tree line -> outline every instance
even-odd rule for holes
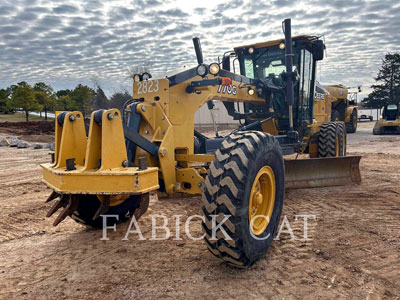
[[[390,104],[395,104],[400,107],[400,53],[388,53],[383,60],[382,65],[377,75],[374,79],[377,83],[370,87],[374,90],[364,99],[362,101],[366,107],[371,108],[381,108],[385,105]]]
[[[29,112],[37,112],[44,113],[45,120],[47,120],[47,113],[59,110],[75,111],[76,110],[82,111],[84,115],[98,109],[107,108],[117,108],[122,109],[123,104],[133,97],[127,92],[116,92],[109,99],[97,83],[94,89],[85,85],[79,84],[72,90],[68,89],[54,91],[52,87],[43,82],[39,82],[31,86],[27,82],[23,81],[4,89],[0,89],[0,112],[5,113],[13,113],[18,110],[25,112],[25,120],[29,122]]]

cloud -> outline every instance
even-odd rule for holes
[[[78,12],[80,10],[76,7],[71,5],[61,5],[54,8],[53,7],[53,12],[56,14],[73,14]]]
[[[293,34],[312,34],[323,35],[326,42],[328,57],[319,64],[318,78],[327,83],[342,83],[348,85],[370,85],[386,52],[400,51],[400,5],[397,0],[334,0],[330,1],[306,0],[293,1],[285,0],[272,0],[260,1],[246,0],[203,2],[144,0],[123,1],[81,0],[67,1],[33,0],[2,0],[0,7],[0,65],[0,88],[22,80],[30,82],[47,81],[60,88],[72,88],[79,82],[87,83],[90,76],[96,75],[109,86],[131,85],[127,76],[128,67],[152,61],[152,73],[159,73],[196,63],[191,37],[200,36],[206,62],[213,62],[226,51],[236,46],[282,38],[281,21],[288,17],[292,18]]]

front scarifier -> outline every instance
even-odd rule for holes
[[[158,181],[158,168],[147,167],[141,170],[137,167],[129,167],[127,156],[120,112],[116,109],[100,110],[92,113],[87,138],[82,114],[78,112],[57,112],[56,116],[55,151],[52,163],[43,164],[43,181],[54,190],[46,202],[59,198],[54,204],[46,216],[51,217],[58,209],[64,208],[54,222],[55,226],[68,216],[83,224],[98,228],[103,226],[101,215],[105,214],[118,215],[118,218],[107,218],[108,225],[121,222],[125,220],[137,211],[142,211],[143,207],[147,208],[149,198],[148,193],[159,188]]]

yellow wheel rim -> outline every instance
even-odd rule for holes
[[[116,206],[122,203],[128,198],[129,198],[129,195],[112,195],[110,198],[110,207],[115,206]],[[103,202],[103,195],[97,195],[98,200],[101,202]]]
[[[249,212],[248,210],[250,227],[254,235],[260,235],[264,232],[268,225],[272,215],[274,206],[275,198],[275,191],[276,187],[275,178],[273,171],[269,166],[263,166],[259,171],[256,176],[254,181],[252,187],[249,200]]]
[[[343,140],[342,149],[343,147],[342,151],[342,155],[345,156],[346,152],[345,154],[346,148],[346,136],[347,135],[343,134],[343,137],[342,142]]]
[[[336,153],[335,155],[336,157],[339,156],[340,152],[339,136],[340,135],[337,135],[336,138]]]

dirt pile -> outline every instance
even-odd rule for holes
[[[8,133],[16,135],[38,135],[43,134],[54,135],[54,122],[42,121],[36,122],[0,122],[0,133]]]

